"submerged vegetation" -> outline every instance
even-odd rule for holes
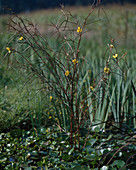
[[[128,52],[125,47],[121,50],[111,34],[111,37],[106,39],[107,29],[107,25],[101,29],[101,33],[96,34],[99,29],[99,22],[109,23],[108,17],[99,5],[91,7],[87,15],[83,14],[78,16],[63,8],[61,10],[62,15],[58,18],[57,22],[51,22],[50,28],[46,34],[41,34],[34,23],[15,14],[10,15],[8,24],[10,32],[7,36],[8,43],[3,45],[2,55],[5,57],[1,59],[3,63],[0,67],[1,90],[0,105],[0,142],[1,146],[0,151],[1,154],[0,159],[0,169],[93,169],[136,169],[136,160],[136,141],[135,82],[135,65],[136,56],[135,49],[129,47]],[[125,30],[125,43],[120,45],[127,46],[129,40],[128,26]],[[98,9],[104,12],[105,20],[101,17],[101,12],[96,15],[93,14]],[[92,32],[92,23],[95,30],[94,35],[90,35]]]

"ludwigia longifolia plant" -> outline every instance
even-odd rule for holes
[[[11,39],[12,42],[14,42],[14,46],[10,47],[10,41],[7,47],[7,53],[6,57],[10,55],[12,61],[13,67],[15,67],[22,71],[26,74],[28,74],[28,82],[34,79],[40,80],[42,87],[40,89],[49,93],[51,103],[55,109],[58,120],[56,124],[60,127],[59,128],[67,133],[70,129],[71,148],[77,149],[77,143],[78,145],[78,149],[80,149],[80,127],[85,125],[83,124],[87,119],[86,109],[89,112],[92,122],[95,118],[95,114],[93,115],[92,109],[92,105],[96,103],[103,104],[103,100],[106,92],[108,88],[108,79],[110,75],[118,69],[120,72],[119,62],[125,55],[124,53],[118,61],[118,54],[112,39],[109,45],[107,51],[111,52],[105,54],[105,66],[102,71],[99,75],[99,80],[92,76],[90,81],[89,79],[84,91],[83,88],[83,84],[84,80],[88,74],[87,71],[83,73],[84,65],[86,62],[86,57],[82,53],[81,43],[84,35],[87,31],[88,26],[91,22],[90,16],[99,5],[99,3],[91,8],[87,16],[83,19],[81,24],[78,18],[74,16],[71,12],[65,11],[63,7],[61,8],[62,15],[57,23],[52,23],[51,28],[52,34],[48,34],[44,36],[40,33],[35,25],[31,22],[26,20],[15,14],[12,15],[9,20],[9,28],[14,34]],[[94,82],[93,86],[89,81]],[[56,100],[59,101],[57,104]]]

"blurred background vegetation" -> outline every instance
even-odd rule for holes
[[[136,51],[135,47],[136,43],[136,6],[131,4],[123,5],[115,4],[113,5],[108,5],[104,6],[104,12],[101,8],[98,16],[98,9],[91,15],[91,23],[88,27],[89,32],[85,34],[82,44],[82,52],[88,62],[83,71],[83,75],[87,70],[91,70],[87,78],[98,75],[103,70],[104,62],[103,58],[107,48],[107,44],[111,44],[111,38],[115,39],[115,45],[118,49],[119,56],[120,55],[127,51],[127,55],[125,61],[121,63],[121,66],[126,72],[127,77],[122,79],[116,75],[110,81],[110,94],[113,94],[113,88],[115,91],[112,102],[115,104],[110,111],[107,111],[106,115],[101,119],[105,120],[105,117],[110,118],[114,117],[114,120],[120,119],[119,122],[124,120],[129,124],[136,127],[135,119],[131,118],[135,116],[135,97],[132,90],[131,79],[135,85]],[[2,57],[7,53],[6,48],[8,41],[11,48],[15,44],[9,42],[13,33],[8,32],[8,15],[1,14],[0,17],[0,47],[1,51],[0,60],[1,58],[0,67],[0,131],[9,131],[9,129],[21,127],[29,128],[33,127],[46,126],[54,121],[48,119],[50,114],[51,116],[54,110],[50,108],[49,97],[45,97],[43,102],[43,92],[34,93],[39,86],[35,80],[32,84],[23,82],[28,78],[25,74],[20,74],[16,69],[9,69],[8,62]],[[4,6],[10,6],[13,11],[19,12],[24,11],[19,15],[24,18],[30,20],[35,23],[37,27],[44,37],[47,33],[51,34],[50,23],[58,21],[61,15],[61,8],[49,9],[44,10],[43,8],[56,7],[60,1],[27,1],[29,2],[23,1],[1,0],[1,11]],[[86,16],[90,9],[90,6],[82,7],[84,6],[72,7],[68,6],[67,9],[69,10],[82,22],[83,17]],[[88,1],[64,1],[64,5],[87,5]],[[104,109],[100,108],[96,114],[99,118],[99,114],[103,112],[104,116]],[[49,39],[50,44],[54,46],[54,42]],[[28,13],[24,12],[28,11],[38,9]],[[116,1],[116,2],[121,3],[121,1]],[[129,1],[122,1],[125,3]],[[125,66],[127,62],[128,67]],[[42,10],[38,10],[42,7]],[[109,101],[107,101],[106,105]]]
[[[0,0],[0,13],[5,13],[8,11],[2,9],[6,7],[7,7],[12,9],[13,11],[18,13],[24,11],[28,12],[32,10],[44,9],[51,8],[59,7],[61,3],[62,4],[65,6],[84,5],[89,5],[95,3],[93,2],[97,3],[97,0],[52,0],[54,1],[46,0],[14,0]],[[115,3],[122,4],[120,5],[127,3],[136,3],[136,1],[134,0],[102,0],[101,3],[105,5],[108,4]]]

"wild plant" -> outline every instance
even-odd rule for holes
[[[86,57],[82,52],[83,47],[82,40],[86,39],[85,34],[89,35],[89,25],[92,23],[91,16],[96,9],[101,4],[96,5],[91,7],[88,15],[84,18],[80,19],[69,11],[65,10],[63,6],[61,9],[62,15],[56,23],[51,23],[50,32],[43,36],[38,30],[36,26],[30,20],[22,19],[19,15],[13,14],[11,15],[9,21],[9,29],[13,34],[6,48],[7,52],[5,57],[9,59],[12,66],[20,71],[21,76],[27,75],[27,83],[34,80],[39,84],[39,90],[43,92],[43,97],[45,92],[49,100],[51,107],[55,113],[55,124],[59,127],[60,131],[70,135],[71,148],[78,149],[80,150],[80,135],[81,129],[85,126],[85,122],[89,120],[90,124],[96,119],[103,121],[106,121],[105,114],[107,108],[104,108],[103,112],[103,116],[99,115],[96,116],[99,106],[104,105],[105,99],[109,101],[108,91],[109,85],[109,80],[114,73],[119,74],[121,77],[123,73],[119,65],[120,61],[125,57],[126,53],[120,55],[118,54],[113,38],[109,43],[105,54],[103,58],[103,67],[99,75],[91,75],[90,70],[87,66],[87,61]],[[52,119],[54,115],[50,115],[49,118]],[[13,45],[10,46],[11,41]]]

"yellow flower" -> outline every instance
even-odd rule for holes
[[[61,116],[61,111],[60,114]]]
[[[65,73],[66,76],[69,76],[70,72],[67,70]]]
[[[112,44],[109,46],[112,48],[114,48],[114,45]]]
[[[117,58],[118,56],[118,54],[113,55],[113,58]]]
[[[10,54],[11,52],[11,51],[9,47],[6,47],[6,49]]]
[[[87,80],[83,80],[84,84],[86,81]]]
[[[79,27],[78,26],[77,32],[82,32],[82,29]]]
[[[53,117],[49,116],[49,120],[50,119]]]
[[[94,89],[93,86],[90,86],[90,88],[93,92]]]
[[[104,73],[109,73],[110,69],[107,67],[104,68]]]
[[[20,37],[19,40],[21,41],[23,38],[24,37]]]
[[[46,129],[46,132],[48,132],[48,129]]]
[[[72,64],[77,64],[79,62],[75,59],[71,61],[74,63]]]
[[[50,100],[52,100],[52,98],[54,97],[50,96]]]

